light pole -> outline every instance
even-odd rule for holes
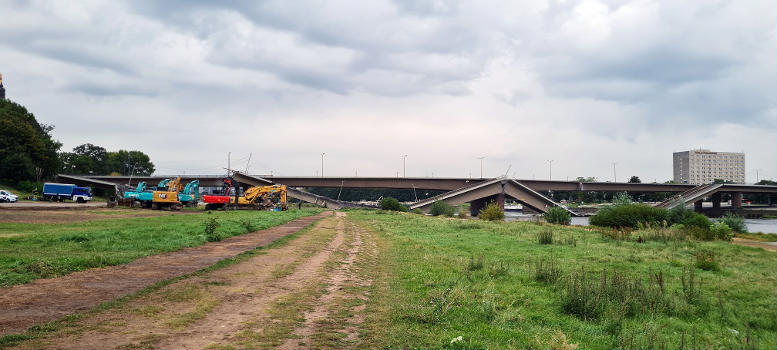
[[[554,160],[548,160],[549,166],[549,180],[552,180],[552,164]]]
[[[613,168],[613,182],[617,182],[616,167],[617,162],[612,162]]]
[[[324,159],[325,153],[322,152],[320,155],[321,155],[321,177],[324,177]]]
[[[482,180],[483,176],[483,160],[485,157],[483,156],[476,158],[480,160],[480,177]]]
[[[755,169],[756,173],[756,183],[760,182],[760,180],[759,173],[761,169]]]
[[[403,158],[403,177],[406,177],[406,159],[408,155],[406,154],[400,156]]]

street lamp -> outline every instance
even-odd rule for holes
[[[549,180],[552,180],[552,164],[554,160],[548,160],[549,166]]]
[[[322,152],[320,155],[321,155],[321,177],[324,177],[324,159],[325,153]]]
[[[612,162],[613,168],[613,182],[617,182],[616,170],[616,166],[617,162]]]
[[[403,177],[406,177],[406,159],[408,155],[406,154],[400,156],[403,158]]]
[[[476,158],[480,160],[480,178],[483,178],[483,160],[485,157],[483,156]]]

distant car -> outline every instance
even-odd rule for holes
[[[17,202],[18,200],[18,196],[6,190],[0,190],[0,202]]]

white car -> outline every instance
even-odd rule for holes
[[[6,190],[0,190],[0,202],[17,202],[18,200],[18,196]]]

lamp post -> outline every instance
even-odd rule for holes
[[[324,177],[324,159],[325,153],[322,152],[320,155],[321,155],[321,177]]]
[[[400,156],[403,158],[403,177],[406,177],[406,159],[408,155],[406,154]]]
[[[617,178],[616,167],[617,162],[612,162],[613,168],[613,182],[617,182]]]
[[[483,156],[476,158],[480,160],[480,178],[483,178],[483,160],[485,157]]]
[[[554,160],[548,160],[549,168],[549,180],[552,180],[552,164]]]

